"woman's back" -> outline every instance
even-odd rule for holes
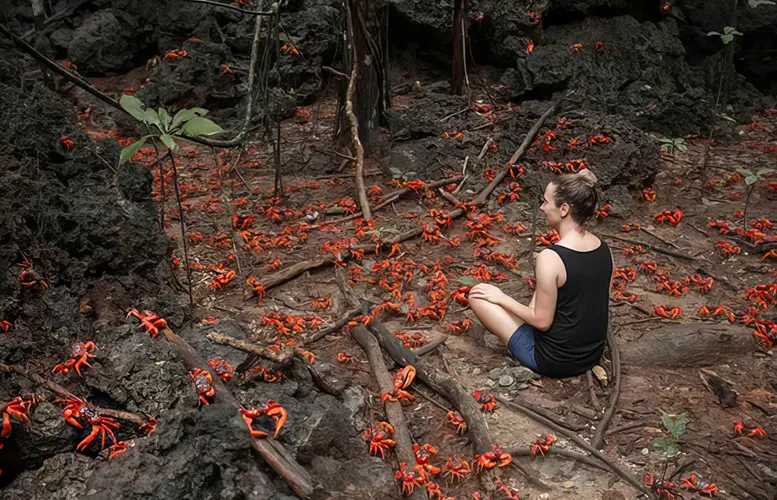
[[[603,352],[607,334],[610,279],[613,271],[612,257],[609,248],[605,242],[601,241],[598,247],[589,251],[579,251],[559,245],[554,245],[549,248],[558,254],[565,267],[566,279],[563,285],[559,287],[553,322],[550,328],[545,332],[538,332],[535,336],[535,358],[541,372],[550,376],[561,377],[576,375],[585,372],[597,363]]]

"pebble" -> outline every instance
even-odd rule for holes
[[[501,387],[508,387],[514,384],[515,380],[513,376],[507,375],[503,375],[505,376],[500,377],[498,382]]]
[[[501,377],[504,370],[503,368],[495,368],[491,370],[490,370],[488,374],[488,378],[493,379],[495,380],[500,378]]]

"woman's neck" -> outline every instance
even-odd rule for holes
[[[560,240],[581,239],[585,236],[586,232],[585,228],[579,225],[570,219],[571,220],[563,220],[559,226],[558,231]]]

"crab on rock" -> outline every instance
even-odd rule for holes
[[[215,389],[212,385],[213,380],[211,374],[205,370],[200,368],[196,368],[189,373],[190,377],[194,383],[197,394],[200,400],[203,405],[209,405],[209,402],[207,398],[211,398],[215,396]]]
[[[96,345],[90,341],[85,343],[77,342],[71,348],[70,358],[67,362],[56,365],[52,371],[54,374],[59,372],[66,374],[74,367],[79,376],[81,376],[81,372],[80,370],[82,366],[90,366],[87,361],[89,357],[94,357],[95,355],[89,352],[96,350]]]
[[[119,424],[113,418],[101,416],[96,409],[85,400],[77,399],[66,400],[67,404],[63,411],[63,415],[67,423],[79,429],[85,429],[86,424],[91,426],[90,432],[77,446],[76,451],[83,451],[95,438],[99,433],[101,436],[101,449],[105,449],[105,440],[106,434],[115,445],[117,441],[113,431],[119,428]]]
[[[253,427],[254,421],[261,418],[271,418],[274,429],[273,438],[277,437],[280,431],[284,425],[287,419],[287,412],[280,404],[272,400],[268,400],[263,408],[257,409],[252,409],[248,410],[241,408],[240,412],[249,429],[251,436],[255,438],[266,437],[269,435],[269,431],[264,431]],[[269,422],[264,427],[269,429]]]

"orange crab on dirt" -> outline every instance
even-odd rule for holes
[[[425,484],[427,480],[425,472],[423,467],[419,465],[414,466],[411,470],[404,461],[399,464],[399,468],[395,473],[395,478],[397,481],[401,481],[401,489],[402,495],[408,495],[412,494],[414,487]]]
[[[394,428],[388,422],[380,421],[364,430],[361,435],[362,439],[368,442],[369,446],[369,453],[373,456],[380,452],[381,458],[385,460],[385,450],[395,447],[395,441],[392,439],[394,435]]]
[[[682,478],[679,487],[682,489],[686,489],[708,496],[715,496],[720,492],[716,484],[707,482],[694,472],[687,478]]]
[[[141,315],[136,309],[133,309],[128,312],[127,317],[133,316],[139,319],[142,325],[153,338],[157,337],[159,333],[159,329],[167,328],[167,324],[165,320],[154,313],[145,309]]]
[[[659,306],[654,306],[653,312],[659,316],[669,319],[677,319],[682,313],[682,309],[677,306],[668,306],[663,305]]]
[[[441,469],[429,463],[432,458],[437,456],[437,451],[435,447],[427,443],[420,445],[417,443],[413,443],[413,449],[416,456],[416,463],[424,468],[425,471],[434,476],[440,475]]]
[[[70,358],[67,362],[56,365],[52,371],[52,373],[60,373],[67,374],[73,367],[80,377],[81,375],[81,366],[90,366],[87,361],[89,357],[93,357],[96,355],[90,353],[96,349],[96,346],[93,342],[89,341],[85,343],[77,342],[71,348]]]
[[[493,445],[492,450],[475,456],[473,463],[476,465],[479,472],[485,469],[490,469],[496,467],[504,467],[510,464],[512,461],[511,455],[505,452],[497,445]]]
[[[257,409],[246,409],[242,408],[239,410],[249,429],[250,435],[254,438],[268,437],[272,431],[275,439],[287,420],[287,412],[280,404],[272,400],[267,400],[263,408]],[[255,429],[254,424],[257,420],[261,420],[257,424],[268,430]],[[271,419],[271,421],[266,422],[264,421]]]
[[[197,394],[201,403],[206,406],[210,404],[207,398],[211,398],[215,396],[216,391],[212,384],[213,382],[211,374],[208,371],[201,368],[194,368],[189,374],[191,379],[194,383]]]
[[[484,411],[492,412],[496,409],[497,405],[493,395],[485,391],[476,390],[472,393],[474,397],[481,406]]]
[[[654,215],[654,222],[661,223],[665,222],[673,226],[676,226],[682,221],[684,213],[680,210],[676,210],[672,211],[664,211]]]
[[[41,289],[48,289],[48,285],[46,281],[42,279],[38,273],[33,269],[31,261],[25,257],[23,261],[19,266],[22,268],[19,275],[19,283],[23,286],[29,288],[37,286]]]
[[[457,433],[463,435],[467,430],[467,423],[459,413],[455,411],[451,410],[446,415],[448,419],[451,423],[457,427]]]
[[[465,478],[472,472],[469,463],[465,460],[454,455],[447,460],[444,465],[445,475],[451,482],[460,481]]]
[[[63,415],[68,424],[83,430],[87,424],[91,426],[90,433],[77,446],[76,451],[83,451],[100,433],[101,437],[101,449],[105,449],[105,439],[107,435],[115,445],[117,441],[113,431],[118,429],[119,425],[113,418],[101,416],[95,408],[85,400],[76,398],[65,401],[67,404],[63,411]]]
[[[534,441],[531,446],[531,452],[534,457],[538,453],[544,456],[548,452],[550,448],[557,440],[556,436],[552,434],[545,434],[543,437]]]

